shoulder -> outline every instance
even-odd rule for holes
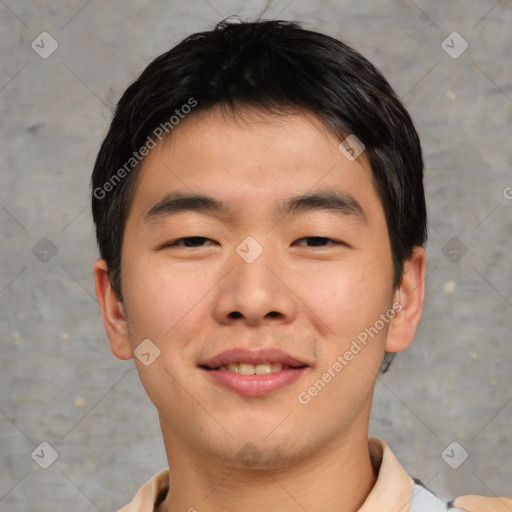
[[[452,502],[453,507],[469,512],[512,512],[512,499],[505,497],[491,497],[475,495],[466,495],[458,498]]]
[[[451,501],[446,501],[442,499],[429,489],[418,479],[414,479],[413,497],[408,512],[501,512],[512,512],[512,499],[504,497],[493,497],[473,495],[468,495],[459,497]]]
[[[410,477],[394,455],[390,448],[385,442],[373,437],[369,437],[369,445],[370,457],[377,475],[377,480],[370,494],[359,512],[372,512],[377,509],[382,512],[400,510],[410,512],[512,512],[512,499],[504,497],[492,497],[471,495],[463,496],[450,501],[443,499],[437,495],[418,479]]]
[[[165,497],[169,488],[169,469],[165,469],[156,474],[148,481],[140,487],[131,502],[122,508],[117,511],[119,512],[146,512],[153,511]]]

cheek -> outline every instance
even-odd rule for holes
[[[131,258],[127,257],[123,264],[123,288],[125,292],[125,300],[132,333],[134,337],[147,337],[151,339],[160,340],[171,337],[179,330],[188,329],[194,329],[195,322],[193,318],[202,307],[202,300],[209,288],[206,276],[198,276],[187,271],[178,265],[167,265],[157,259],[140,253],[135,257]]]
[[[350,339],[366,327],[373,324],[388,308],[391,295],[391,277],[385,265],[380,266],[379,262],[370,257],[365,257],[361,254],[341,263],[323,263],[312,268],[308,272],[296,274],[295,289],[301,291],[298,295],[307,307],[311,308],[324,325],[323,331],[327,331],[326,335],[334,336],[343,343]]]

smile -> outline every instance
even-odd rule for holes
[[[215,384],[243,396],[254,397],[259,397],[269,395],[290,385],[298,380],[309,367],[305,366],[299,367],[284,366],[279,363],[266,364],[266,363],[255,365],[245,363],[235,364],[214,368],[202,368],[208,378]]]
[[[286,387],[298,380],[311,367],[303,358],[295,357],[280,349],[271,348],[256,350],[251,350],[239,348],[233,348],[222,352],[198,365],[208,380],[216,385],[234,392],[240,395],[254,397],[268,395]]]
[[[242,375],[266,375],[266,374],[278,372],[284,369],[297,369],[297,367],[293,367],[289,365],[284,365],[281,363],[272,363],[261,363],[257,364],[247,363],[233,363],[225,365],[221,365],[216,368],[206,368],[216,370],[227,371]]]

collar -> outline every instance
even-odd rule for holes
[[[373,512],[377,509],[381,512],[407,512],[412,499],[414,482],[400,464],[386,443],[376,438],[369,437],[368,442],[371,460],[378,476],[375,484],[367,498],[358,512]],[[139,489],[132,501],[117,512],[153,512],[155,505],[164,498],[169,486],[169,469],[165,469],[155,475]]]

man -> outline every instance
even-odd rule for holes
[[[367,436],[373,390],[381,367],[386,368],[393,354],[410,345],[421,317],[424,294],[426,223],[421,147],[411,119],[382,75],[362,56],[339,41],[286,21],[223,22],[212,31],[194,34],[152,62],[122,96],[95,164],[92,180],[92,205],[101,257],[94,266],[96,291],[113,354],[122,359],[134,358],[144,389],[158,410],[169,466],[144,485],[122,512],[233,511],[436,511],[456,507],[466,511],[512,510],[512,501],[506,498],[462,497],[449,504],[408,476],[384,442]]]

